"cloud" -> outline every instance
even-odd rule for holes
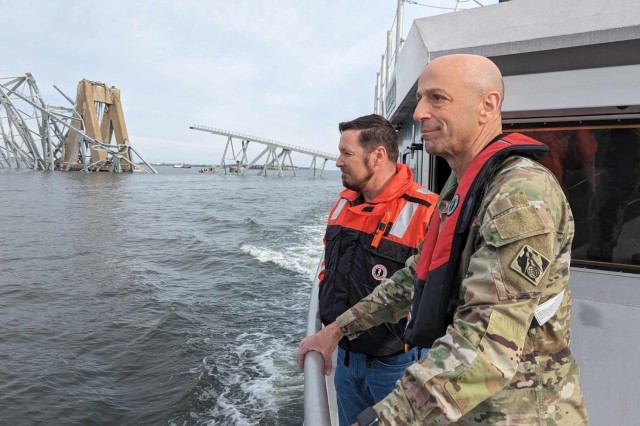
[[[83,78],[102,81],[121,90],[125,115],[132,143],[147,160],[200,162],[202,158],[217,157],[218,143],[212,143],[210,135],[189,130],[191,124],[203,124],[330,152],[337,152],[337,123],[372,112],[375,81],[386,42],[386,33],[393,20],[396,2],[387,0],[328,0],[141,1],[111,0],[107,2],[66,1],[62,4],[40,1],[36,7],[29,1],[9,0],[3,9],[3,25],[0,29],[0,38],[8,42],[3,43],[3,60],[0,64],[0,77],[33,72],[47,103],[61,105],[68,104],[53,88],[54,83],[74,99],[77,82]],[[405,34],[409,29],[412,17],[440,11],[427,9],[405,3]],[[452,1],[434,0],[433,4],[455,5]]]

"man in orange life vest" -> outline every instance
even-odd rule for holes
[[[495,64],[482,56],[458,54],[436,58],[426,66],[418,81],[414,119],[419,122],[426,152],[443,157],[453,171],[441,192],[415,269],[398,271],[330,325],[302,342],[297,358],[300,364],[306,350],[318,350],[330,368],[330,355],[338,339],[351,338],[374,325],[393,320],[395,315],[413,305],[404,337],[408,342],[430,348],[428,354],[410,366],[389,395],[357,416],[359,425],[439,424],[528,425],[554,424],[581,425],[589,423],[580,387],[579,370],[569,346],[571,311],[570,266],[574,224],[570,207],[553,173],[534,160],[547,150],[546,145],[520,134],[502,134],[501,107],[504,91],[501,73]]]
[[[325,237],[324,270],[320,273],[319,308],[323,324],[328,325],[362,298],[366,296],[383,280],[405,266],[405,261],[417,252],[417,248],[424,236],[437,196],[413,181],[412,171],[408,166],[398,163],[398,135],[390,122],[378,115],[369,115],[338,124],[340,132],[339,155],[336,164],[341,170],[344,190],[330,212]],[[406,349],[402,337],[407,319],[395,324],[385,324],[372,328],[354,340],[342,339],[339,344],[338,359],[335,375],[335,383],[340,424],[352,424],[363,409],[376,403],[391,391],[407,366],[418,359],[419,353],[417,348]]]

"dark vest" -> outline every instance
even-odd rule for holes
[[[466,244],[472,219],[477,213],[485,188],[496,169],[507,156],[516,155],[526,156],[536,159],[549,150],[547,146],[526,136],[516,133],[501,135],[492,141],[471,163],[460,180],[455,193],[449,204],[444,220],[441,224],[441,215],[435,212],[432,216],[416,270],[415,290],[410,320],[405,331],[405,341],[410,344],[422,347],[430,347],[435,340],[445,335],[447,326],[452,323],[452,318],[447,312],[453,293],[454,281],[462,252]]]
[[[388,278],[403,267],[407,258],[417,252],[417,247],[423,238],[435,199],[434,193],[425,194],[419,185],[409,181],[405,192],[395,199],[380,203],[357,203],[342,196],[331,213],[325,236],[325,259],[319,293],[319,308],[322,321],[325,325],[333,322],[336,318],[372,292],[384,277]],[[404,350],[403,335],[407,320],[401,320],[398,324],[386,323],[374,327],[352,340],[342,339],[339,344],[343,349],[381,357],[395,354]]]

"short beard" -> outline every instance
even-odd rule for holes
[[[347,189],[352,190],[358,192],[362,192],[362,189],[367,182],[373,177],[374,172],[367,166],[367,176],[363,179],[362,179],[358,182],[350,183],[345,180],[345,176],[343,174],[342,179],[343,186]]]

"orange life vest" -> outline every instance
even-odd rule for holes
[[[455,193],[448,206],[447,211],[442,213],[443,218],[441,223],[441,214],[433,214],[425,239],[416,271],[416,282],[410,321],[405,332],[405,341],[410,344],[422,347],[431,347],[434,341],[445,334],[447,326],[453,322],[447,311],[452,297],[453,282],[459,267],[459,261],[469,234],[469,226],[479,207],[485,185],[489,182],[496,166],[510,155],[521,155],[536,158],[548,151],[548,147],[540,142],[518,133],[512,133],[506,136],[500,135],[483,150],[471,163],[461,178]]]
[[[407,258],[413,254],[424,237],[430,216],[435,206],[437,196],[413,181],[411,169],[403,164],[398,164],[396,174],[380,195],[370,202],[358,202],[362,200],[360,192],[344,190],[330,212],[325,237],[325,249],[324,270],[321,274],[320,289],[320,312],[323,323],[327,325],[369,293],[384,279],[403,267]],[[339,343],[342,348],[374,356],[385,356],[400,352],[403,348],[402,336],[407,321],[402,321],[398,324],[384,324],[373,328],[351,341],[344,339]]]

